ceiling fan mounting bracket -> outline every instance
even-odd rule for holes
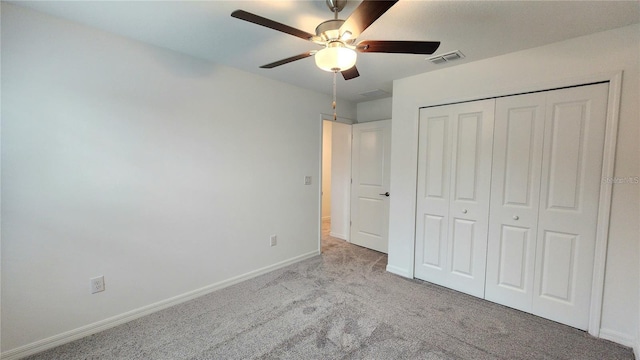
[[[347,2],[347,0],[326,0],[326,4],[331,11],[336,14],[344,9],[345,6]]]

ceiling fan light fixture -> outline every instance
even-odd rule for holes
[[[342,44],[337,45],[337,46],[330,44],[325,48],[318,51],[315,55],[315,61],[317,66],[324,71],[333,72],[340,72],[351,68],[355,65],[357,58],[357,53],[356,51],[346,47]]]
[[[341,36],[341,40],[346,41],[351,39],[353,34],[351,33],[353,32],[346,30]]]

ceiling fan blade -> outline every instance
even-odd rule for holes
[[[349,80],[355,78],[359,76],[359,73],[355,65],[349,69],[345,70],[341,72],[345,80]]]
[[[309,33],[292,27],[245,11],[243,10],[234,10],[231,15],[233,17],[260,25],[269,28],[289,34],[306,40],[310,40],[314,35]]]
[[[295,61],[306,58],[313,55],[315,53],[311,51],[305,53],[297,55],[284,59],[271,63],[261,66],[259,67],[269,69],[282,65]]]
[[[344,34],[346,30],[352,33],[351,37],[355,38],[367,28],[399,0],[388,1],[364,0],[340,27],[340,34]]]
[[[356,46],[356,50],[360,52],[394,53],[421,54],[431,54],[435,52],[440,45],[440,42],[434,41],[386,41],[366,40],[361,42]]]

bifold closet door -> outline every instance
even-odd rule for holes
[[[608,84],[598,84],[503,98],[496,100],[493,167],[485,298],[584,330],[588,329],[596,233],[596,228],[604,142],[608,92]]]
[[[535,93],[501,98],[496,100],[491,200],[487,260],[485,299],[528,312],[532,311],[535,257],[537,232],[541,170],[544,130],[546,93]]]
[[[420,109],[419,138],[415,268],[415,277],[480,297],[484,297],[487,234],[488,224],[494,109],[494,99]]]
[[[547,93],[545,132],[542,166],[533,305],[533,313],[584,330],[588,329],[600,186],[601,180],[608,93],[608,83],[551,91]]]

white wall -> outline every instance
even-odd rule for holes
[[[640,151],[638,139],[640,128],[638,100],[640,96],[639,86],[640,72],[639,46],[640,40],[640,25],[634,25],[618,29],[480,61],[461,65],[395,81],[393,101],[391,191],[394,195],[391,200],[389,257],[388,270],[409,277],[413,277],[417,149],[418,107],[446,103],[451,101],[514,93],[526,89],[532,89],[562,80],[570,81],[605,72],[624,70],[615,166],[615,177],[640,176]],[[629,345],[637,344],[639,293],[639,248],[640,184],[615,184],[613,190],[601,331],[601,335]]]
[[[14,354],[42,345],[104,321],[257,270],[319,253],[319,186],[321,129],[317,115],[330,112],[331,97],[229,68],[219,66],[3,3],[2,11],[2,350]],[[105,275],[106,292],[89,295],[89,277]],[[342,101],[340,115],[355,118],[355,105]],[[278,234],[278,246],[269,247],[270,234]],[[313,175],[313,186],[304,186],[304,175]]]
[[[359,102],[356,106],[357,106],[357,123],[381,120],[386,120],[392,118],[392,97],[363,102]]]

